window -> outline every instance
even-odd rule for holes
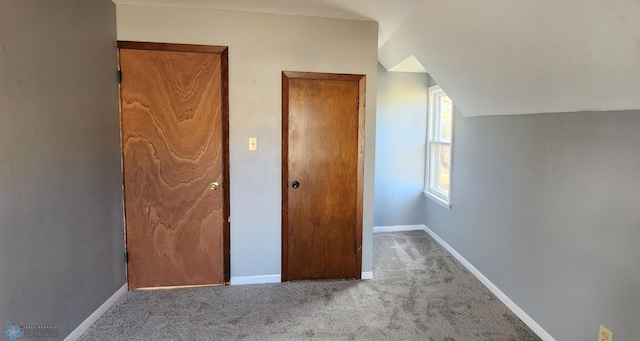
[[[438,85],[429,88],[429,95],[427,137],[425,194],[448,207],[451,207],[451,198],[450,194],[451,184],[452,136],[453,130],[453,105],[451,100]]]

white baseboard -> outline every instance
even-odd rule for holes
[[[64,341],[75,341],[117,301],[127,292],[128,288],[128,284],[126,283],[119,289],[109,298],[95,311],[87,318],[65,338]]]
[[[507,296],[495,285],[468,261],[453,248],[430,229],[424,225],[424,230],[435,240],[449,252],[476,277],[514,313],[544,341],[555,341],[555,339],[548,333]]]
[[[230,285],[241,285],[254,284],[273,283],[277,283],[281,282],[281,273],[276,275],[272,275],[252,276],[243,276],[231,277]]]
[[[374,226],[373,228],[373,232],[375,233],[394,232],[413,231],[418,230],[423,231],[427,228],[426,227],[425,225],[397,225],[393,226]]]
[[[253,284],[276,283],[281,283],[281,275],[279,274],[277,275],[251,276],[245,276],[231,277],[230,285],[244,285]],[[373,271],[367,272],[362,271],[361,275],[361,279],[366,280],[373,279]]]

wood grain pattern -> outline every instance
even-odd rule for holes
[[[130,288],[214,284],[225,282],[226,272],[225,266],[228,244],[225,240],[226,219],[228,215],[228,155],[228,134],[224,128],[228,107],[224,98],[226,84],[222,54],[159,51],[150,49],[127,49],[120,43],[120,62],[123,78],[121,89],[122,139],[127,236],[129,284]],[[209,184],[214,181],[223,185],[218,191],[209,190]]]
[[[283,77],[283,234],[283,280],[327,278],[360,278],[361,268],[363,166],[364,145],[364,76],[284,72]],[[300,187],[296,189],[291,187],[292,181],[299,181]]]

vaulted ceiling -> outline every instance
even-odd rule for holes
[[[379,61],[388,70],[408,59],[421,71],[421,65],[442,87],[466,116],[520,114],[601,110],[605,111],[640,109],[640,0],[476,0],[252,0],[113,0],[116,4],[208,8],[237,11],[326,17],[377,21],[379,25]]]

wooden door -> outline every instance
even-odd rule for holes
[[[229,280],[229,214],[227,50],[221,47],[150,43],[118,42],[121,73],[121,121],[127,246],[128,254],[128,280],[130,288],[203,285],[221,284]]]
[[[343,278],[361,278],[362,207],[364,146],[364,106],[365,76],[290,72],[283,72],[283,150],[282,199],[283,243],[282,262],[283,280]]]

